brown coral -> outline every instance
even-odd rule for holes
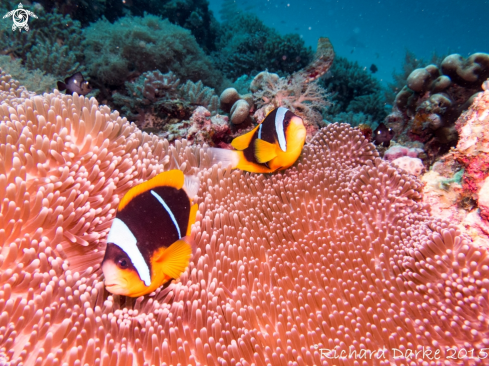
[[[386,362],[402,364],[409,361],[422,363],[423,359],[392,358],[392,350],[439,349],[444,360],[447,346],[470,347],[477,351],[488,344],[488,323],[487,280],[489,259],[485,249],[475,247],[444,222],[430,218],[420,202],[421,183],[379,159],[374,147],[347,125],[334,124],[320,131],[306,148],[298,166],[273,176],[255,175],[208,166],[206,151],[177,142],[175,146],[148,136],[94,100],[53,94],[27,99],[16,108],[3,104],[0,110],[2,119],[1,144],[2,233],[5,239],[0,274],[0,361],[28,365],[205,365],[332,365],[331,350],[368,349],[374,352],[386,347]],[[131,299],[107,295],[97,268],[114,209],[121,195],[132,185],[172,167],[174,160],[187,172],[200,170],[199,213],[192,232],[197,248],[186,272],[176,281],[151,296]],[[345,357],[343,364],[355,364],[356,360]]]

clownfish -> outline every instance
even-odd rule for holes
[[[211,148],[212,154],[212,163],[222,162],[224,167],[230,165],[234,168],[256,173],[270,173],[279,170],[284,170],[294,164],[300,155],[306,138],[306,130],[302,119],[286,108],[280,107],[268,113],[263,122],[256,127],[251,131],[234,139],[231,144],[236,150],[231,150]]]
[[[191,202],[198,190],[198,179],[193,177],[185,177],[181,170],[171,170],[160,174],[149,180],[130,189],[123,197],[119,204],[118,209],[107,238],[107,245],[104,258],[102,262],[102,269],[105,279],[105,286],[108,292],[131,297],[138,297],[152,292],[173,278],[178,278],[188,265],[192,250],[190,241],[191,225],[195,222],[198,205]]]

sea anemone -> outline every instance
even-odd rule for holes
[[[431,218],[421,200],[421,185],[417,179],[379,159],[376,150],[359,132],[344,124],[333,124],[319,131],[305,148],[297,166],[273,175],[257,175],[210,165],[206,148],[188,146],[185,141],[169,146],[168,142],[145,133],[93,99],[56,93],[4,102],[0,107],[0,191],[3,196],[0,231],[3,248],[0,259],[0,363],[39,365],[322,365],[337,363],[336,354],[346,366],[370,361],[357,359],[362,349],[381,355],[380,363],[434,362],[419,354],[413,357],[408,351],[430,350],[446,361],[449,347],[474,349],[474,355],[489,345],[488,318],[489,259],[487,251],[472,244],[446,222]],[[197,248],[183,276],[148,296],[132,299],[107,294],[99,267],[107,235],[119,199],[130,187],[178,165],[187,174],[199,174],[201,185],[197,199],[199,210],[191,233]]]

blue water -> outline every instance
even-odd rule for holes
[[[452,53],[459,53],[465,57],[475,52],[489,52],[489,44],[487,23],[489,19],[489,1],[485,0],[453,1],[432,0],[422,1],[407,1],[361,0],[352,1],[328,0],[302,1],[296,0],[249,0],[236,2],[242,9],[254,13],[267,25],[275,28],[282,33],[299,33],[307,44],[315,48],[319,37],[330,37],[337,55],[343,56],[368,68],[373,62],[379,69],[375,75],[384,83],[392,81],[393,70],[401,71],[406,49],[413,52],[418,57],[429,60],[434,51],[441,55]],[[210,0],[210,6],[218,20],[222,0]]]

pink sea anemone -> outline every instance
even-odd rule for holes
[[[178,142],[174,146],[145,133],[92,99],[55,93],[5,103],[0,106],[0,191],[3,196],[0,231],[3,248],[0,259],[0,363],[33,365],[336,365],[341,351],[386,351],[378,364],[399,364],[448,361],[447,347],[473,349],[476,356],[489,345],[488,316],[488,287],[489,257],[486,249],[475,246],[447,223],[430,217],[421,201],[421,184],[414,178],[380,160],[374,147],[348,125],[333,124],[318,132],[294,168],[270,176],[250,174],[210,165],[206,150]],[[202,183],[198,195],[199,210],[192,234],[197,248],[183,276],[147,297],[132,299],[107,294],[98,267],[118,200],[131,186],[177,165],[186,172],[198,174]],[[408,353],[420,349],[438,351],[441,359],[434,361]],[[339,361],[348,366],[370,361],[343,356]]]

